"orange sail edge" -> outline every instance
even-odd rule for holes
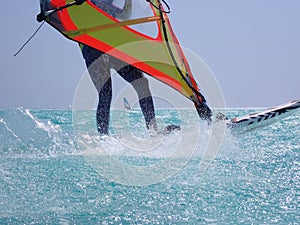
[[[148,75],[166,84],[182,94],[192,101],[196,101],[194,96],[191,91],[191,96],[186,93],[184,87],[183,89],[182,81],[179,80],[170,76],[162,71],[146,63],[150,60],[148,59],[147,61],[143,60],[140,60],[131,55],[126,54],[117,47],[112,47],[98,41],[88,35],[83,35],[75,38],[72,40],[79,43],[90,46],[101,51],[114,57],[120,59],[128,64],[132,65],[138,69],[142,71]]]

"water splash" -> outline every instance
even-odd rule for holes
[[[75,143],[71,130],[63,131],[59,124],[55,124],[49,119],[40,119],[35,116],[34,113],[38,114],[42,112],[38,110],[36,111],[27,109],[20,108],[13,110],[2,110],[0,121],[0,132],[1,140],[0,144],[2,156],[9,157],[54,157],[63,154],[69,154],[76,153]]]
[[[241,224],[245,223],[260,224],[297,224],[299,219],[299,191],[300,187],[299,170],[299,129],[300,119],[298,114],[271,126],[240,136],[233,136],[227,129],[218,155],[205,171],[200,170],[201,157],[192,157],[177,173],[162,182],[142,187],[121,185],[98,174],[77,151],[74,142],[71,111],[39,110],[18,110],[0,110],[0,144],[1,148],[0,167],[0,224],[84,224],[93,222],[154,224],[158,223],[171,224],[181,223],[186,224],[212,223],[221,224]],[[141,157],[133,158],[118,158],[113,151],[110,158],[137,166],[154,165],[161,159],[154,158],[143,162]],[[200,153],[205,150],[205,142],[211,131],[202,125],[196,149]],[[118,146],[113,137],[104,140],[85,134],[87,139],[96,143],[100,141]],[[191,132],[185,134],[191,138],[196,133],[192,131],[196,122],[186,116],[186,125],[190,127]],[[80,124],[83,130],[87,127],[94,129],[94,124],[90,123],[86,117],[82,117],[87,120]],[[121,174],[127,172],[109,167],[112,172]],[[166,138],[171,142],[177,139],[176,135]],[[240,114],[248,112],[241,109]]]

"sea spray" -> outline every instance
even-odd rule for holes
[[[211,131],[202,123],[198,131],[196,149],[200,154],[194,155],[179,168],[174,168],[176,173],[157,183],[141,186],[123,185],[98,172],[86,161],[78,145],[74,134],[71,110],[38,110],[13,109],[9,110],[0,110],[0,144],[1,148],[0,167],[0,224],[86,224],[90,223],[151,224],[174,224],[178,223],[193,224],[213,223],[218,224],[297,224],[299,220],[299,191],[300,187],[299,170],[300,149],[299,134],[300,116],[296,114],[270,126],[238,136],[231,134],[230,130],[226,130],[218,153],[205,170],[201,170],[200,165],[205,148],[204,144]],[[124,164],[135,165],[137,170],[141,166],[155,165],[165,158],[171,159],[168,148],[174,147],[179,135],[175,133],[166,138],[164,153],[155,152],[153,159],[148,151],[148,157],[139,157],[113,155],[117,152],[109,152],[110,159]],[[195,135],[194,129],[198,122],[187,115],[180,122],[190,128],[190,132],[185,132],[188,138],[194,139]],[[113,135],[104,141],[96,137],[94,142],[103,141],[108,145],[113,144],[119,147],[119,140]],[[87,122],[94,118],[94,112],[90,112],[90,117],[85,117],[81,124],[83,131],[86,126],[95,129],[94,124]],[[248,113],[252,110],[229,110],[225,113],[231,117]],[[119,168],[114,168],[109,164],[105,164],[115,175]],[[128,171],[118,171],[125,176]],[[137,177],[131,176],[134,182]],[[149,177],[149,181],[156,177]],[[159,176],[165,176],[162,172]]]

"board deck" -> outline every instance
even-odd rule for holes
[[[300,109],[300,98],[299,100],[295,100],[285,104],[276,107],[270,108],[264,111],[256,113],[253,113],[245,116],[234,118],[229,121],[228,120],[227,126],[233,129],[238,129],[244,132],[260,127],[267,126],[280,120],[290,115]]]

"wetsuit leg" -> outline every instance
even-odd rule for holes
[[[199,105],[195,104],[195,106],[199,116],[202,120],[207,120],[205,121],[211,122],[212,112],[210,108],[209,108],[205,102]]]
[[[110,72],[110,66],[109,57],[105,54],[102,53],[102,52],[88,46],[83,46],[82,53],[84,58],[91,78],[94,85],[97,90],[99,97],[96,115],[97,125],[98,132],[103,135],[107,135],[109,131],[109,122],[110,108],[112,97],[112,86]]]
[[[155,116],[155,112],[154,107],[153,100],[149,86],[148,80],[144,77],[143,72],[137,69],[131,65],[125,64],[114,58],[112,58],[111,61],[113,65],[112,68],[116,69],[119,75],[133,86],[138,95],[139,101],[139,103],[145,119],[147,129],[157,129],[157,126]]]

